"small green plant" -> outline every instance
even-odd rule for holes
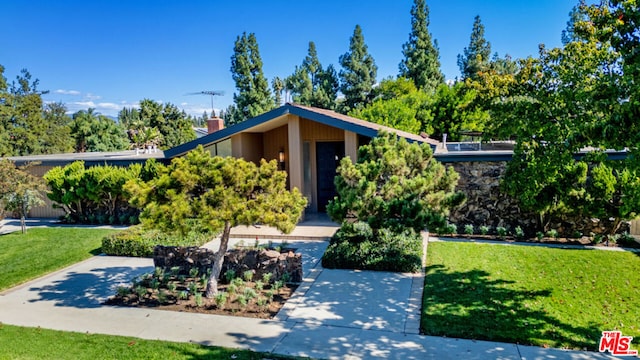
[[[275,294],[273,290],[268,290],[264,292],[265,297],[267,298],[270,303],[273,299],[274,295]]]
[[[481,225],[479,229],[481,234],[483,235],[487,235],[489,233],[490,229],[488,226],[484,225]]]
[[[618,243],[623,246],[634,246],[638,244],[633,236],[628,233],[629,232],[624,232],[620,237],[618,240]]]
[[[447,223],[444,227],[443,229],[443,233],[446,234],[456,234],[457,232],[457,227],[456,225],[451,223]]]
[[[226,303],[227,302],[228,294],[227,292],[219,292],[214,298],[215,303],[217,308],[221,310],[223,310]]]
[[[180,283],[184,283],[186,280],[186,276],[184,275],[180,275],[178,276],[178,280]]]
[[[130,294],[130,288],[128,287],[122,286],[118,286],[116,291],[119,296],[124,297]]]
[[[252,299],[257,297],[257,293],[253,288],[247,287],[243,289],[243,295],[248,299]]]
[[[190,293],[195,294],[197,292],[198,288],[198,287],[197,283],[193,282],[189,282],[188,287]]]
[[[268,299],[264,297],[261,296],[256,299],[256,305],[262,308],[265,308],[268,304]]]
[[[171,275],[176,276],[178,275],[180,271],[180,267],[178,266],[173,266],[175,267],[171,267],[170,270]]]
[[[580,231],[576,230],[572,232],[572,238],[581,238],[583,235]]]
[[[614,244],[617,244],[619,239],[620,239],[621,235],[619,234],[613,234],[608,236],[608,241]]]
[[[282,274],[281,281],[284,283],[289,283],[291,278],[291,274],[288,272],[284,272],[286,273]]]
[[[202,276],[199,280],[200,287],[202,287],[202,288],[206,287],[208,281],[208,277],[206,276]]]
[[[551,237],[555,239],[557,239],[559,235],[558,231],[556,229],[552,229],[547,232],[547,236]]]
[[[189,275],[192,279],[193,278],[197,277],[199,272],[198,270],[199,269],[194,267],[189,270]]]
[[[544,233],[540,231],[537,232],[536,233],[536,239],[537,237],[538,241],[541,241],[544,237]]]
[[[237,293],[237,286],[235,284],[231,283],[227,288],[227,293],[228,291],[229,295],[233,295]]]
[[[236,272],[235,271],[230,269],[225,272],[224,276],[227,282],[228,283],[229,283],[235,278],[236,274]]]
[[[164,273],[164,272],[163,268],[159,267],[155,267],[154,271],[154,275],[157,277],[162,277]]]
[[[502,239],[504,239],[507,234],[507,229],[505,227],[499,226],[497,227],[496,228],[496,232],[498,236]]]
[[[168,283],[167,286],[168,291],[172,292],[172,293],[176,290],[177,286],[175,283],[171,282],[172,283]]]
[[[590,236],[592,239],[592,243],[597,244],[598,244],[602,243],[603,239],[603,237],[601,234],[597,234],[592,232],[591,231]]]
[[[166,292],[162,290],[160,290],[157,295],[158,301],[160,304],[164,304],[167,303],[168,296]]]
[[[246,307],[248,303],[248,299],[243,295],[238,295],[236,299],[236,301],[242,305],[242,307]]]
[[[525,235],[524,231],[521,226],[516,226],[514,230],[514,234],[517,239],[522,239],[526,236]]]
[[[256,290],[258,291],[262,291],[264,287],[264,283],[260,280],[257,280],[254,284]]]
[[[236,278],[232,280],[231,283],[232,284],[237,285],[235,286],[240,287],[244,286],[245,283],[243,279],[241,278]]]
[[[141,299],[147,294],[147,290],[145,287],[138,285],[135,289],[136,295],[137,295],[139,299]]]
[[[467,235],[473,235],[474,231],[474,226],[471,224],[466,224],[464,227],[464,233]]]
[[[189,292],[186,290],[184,290],[179,292],[178,297],[180,300],[184,300],[188,299],[189,295]]]
[[[150,282],[150,286],[152,289],[157,290],[159,288],[160,282],[157,278],[153,278]]]
[[[257,249],[259,248],[259,240],[257,236],[254,243],[254,248]]]
[[[203,298],[202,293],[196,293],[194,297],[194,300],[197,307],[201,307],[204,305],[204,301]]]
[[[272,288],[276,293],[279,293],[279,291],[283,286],[284,284],[282,280],[278,280],[273,283]]]
[[[272,273],[266,273],[262,275],[262,280],[265,284],[269,284],[271,279],[273,275]]]
[[[248,282],[252,281],[254,273],[254,271],[252,270],[248,270],[243,273],[243,277],[246,282]]]

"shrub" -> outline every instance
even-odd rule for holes
[[[464,233],[468,235],[472,235],[474,232],[474,226],[471,224],[466,224],[464,227]]]
[[[558,231],[554,229],[547,231],[547,236],[551,237],[555,239],[557,239],[559,235]]]
[[[499,226],[496,228],[496,232],[498,236],[502,239],[507,235],[507,229],[505,227]]]
[[[209,233],[199,233],[194,231],[189,233],[184,237],[176,234],[170,234],[164,233],[158,230],[146,230],[139,226],[135,226],[128,229],[106,236],[102,241],[102,252],[108,255],[138,257],[153,257],[153,250],[156,245],[175,246],[200,246],[212,239],[213,235]]]
[[[487,235],[489,232],[490,228],[488,226],[484,225],[482,226],[480,226],[479,230],[482,235]]]
[[[322,265],[327,268],[340,268],[387,271],[414,272],[420,269],[422,253],[422,240],[420,235],[409,229],[399,233],[386,229],[380,229],[376,235],[366,223],[358,222],[353,224],[345,223],[334,236],[322,259]]]
[[[521,239],[525,237],[525,235],[524,231],[520,226],[516,226],[516,228],[514,230],[514,234],[516,238]]]
[[[622,234],[618,240],[618,244],[622,246],[638,246],[638,243],[633,236],[632,236],[627,232],[626,232]]]

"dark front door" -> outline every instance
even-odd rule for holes
[[[317,182],[318,204],[318,212],[325,212],[328,201],[333,199],[336,194],[334,183],[334,178],[336,174],[336,170],[340,161],[344,156],[344,142],[317,142],[316,145]]]

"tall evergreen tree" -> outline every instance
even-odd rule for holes
[[[259,115],[274,108],[274,101],[271,95],[268,82],[263,73],[262,66],[262,60],[260,56],[257,40],[254,33],[248,34],[244,33],[236,38],[234,49],[234,53],[231,58],[231,70],[238,92],[234,94],[234,101],[237,111],[233,112],[233,117],[226,124],[231,125]]]
[[[373,98],[372,93],[373,87],[376,82],[377,67],[373,58],[368,52],[364,39],[360,25],[356,25],[354,32],[350,40],[349,51],[339,57],[339,61],[343,69],[339,73],[341,83],[340,90],[345,98],[343,104],[342,111],[346,113],[351,110],[369,104]]]
[[[69,125],[72,121],[71,117],[66,114],[67,110],[66,106],[60,102],[46,104],[44,108],[44,119],[47,129],[45,137],[41,139],[43,148],[49,153],[59,153],[72,152],[74,145],[73,139],[71,137],[71,132]]]
[[[416,86],[420,89],[434,90],[440,84],[444,82],[444,76],[441,71],[440,67],[439,52],[437,45],[437,41],[431,39],[431,35],[428,30],[429,22],[429,8],[424,0],[415,0],[411,10],[412,21],[412,30],[407,43],[403,44],[403,53],[404,57],[399,66],[399,75],[413,80]]]
[[[479,15],[477,15],[474,20],[473,28],[471,33],[469,46],[463,49],[463,54],[458,54],[457,62],[463,79],[475,79],[479,73],[488,69],[490,63],[491,47],[490,43],[486,41],[484,35],[485,29],[482,23]]]
[[[94,111],[95,109],[90,108],[87,110],[82,110],[73,114],[73,120],[70,125],[71,131],[71,135],[75,141],[75,150],[78,152],[95,152],[123,150],[129,148],[129,142],[126,136],[124,128],[111,119]]]
[[[283,104],[282,92],[283,92],[285,88],[285,84],[284,80],[277,76],[272,79],[272,83],[271,83],[274,94],[275,106],[277,107]]]
[[[294,73],[285,79],[285,88],[293,94],[293,101],[301,104],[328,109],[334,109],[337,95],[339,81],[335,70],[331,64],[324,70],[318,58],[315,42],[309,42],[308,54],[303,60],[301,66],[296,66]]]

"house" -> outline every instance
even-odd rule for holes
[[[204,146],[212,155],[231,156],[255,162],[276,159],[281,169],[288,173],[289,186],[298,188],[308,200],[308,212],[324,212],[328,201],[335,196],[334,179],[339,160],[348,155],[352,160],[356,160],[358,147],[369,142],[381,130],[390,131],[412,142],[428,143],[434,150],[441,143],[429,138],[401,131],[327,110],[290,103],[256,117],[227,128],[222,127],[220,121],[208,124],[211,134],[165,151],[165,158],[170,159],[184,154],[200,145]]]

